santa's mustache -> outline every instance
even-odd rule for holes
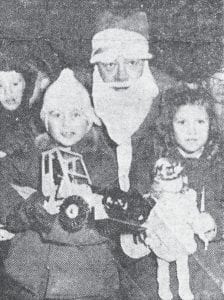
[[[133,86],[133,84],[137,81],[131,80],[127,80],[129,81],[118,81],[110,82],[106,84],[107,86],[107,87],[115,89],[126,89],[132,86]]]

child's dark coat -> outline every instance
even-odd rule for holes
[[[12,242],[10,254],[6,262],[6,268],[13,277],[24,285],[29,281],[29,288],[37,293],[40,282],[36,284],[40,275],[39,271],[40,267],[32,269],[37,271],[36,275],[31,276],[21,270],[29,270],[29,265],[22,268],[21,262],[23,258],[24,251],[29,251],[32,255],[34,250],[39,249],[36,245],[42,242],[43,232],[48,233],[54,223],[46,212],[42,209],[43,197],[36,193],[28,201],[28,203],[23,203],[18,207],[8,217],[8,223],[12,228],[20,232]],[[107,137],[102,128],[95,127],[90,133],[76,145],[73,150],[83,155],[83,158],[93,184],[100,187],[112,187],[118,185],[116,151],[116,145]],[[155,290],[155,258],[146,258],[142,261],[126,260],[121,250],[116,247],[115,254],[116,259],[123,270],[122,281],[125,281],[125,299],[135,299],[141,297],[146,293],[152,294],[151,290]],[[50,149],[52,145],[41,143],[38,149],[33,145],[24,158],[22,155],[10,155],[3,160],[1,164],[2,170],[9,181],[18,184],[32,187],[39,190],[40,180],[40,154],[42,150]],[[136,133],[133,138],[133,160],[130,174],[131,186],[136,188],[142,193],[146,192],[151,180],[148,171],[153,160],[148,158],[147,149],[153,157],[153,140],[149,139],[150,133],[146,122],[142,125],[140,133]],[[97,225],[101,232],[105,230],[115,231],[115,236],[118,230],[110,227],[113,224],[104,222]],[[109,279],[109,282],[113,283],[115,290],[118,286],[114,267],[107,267],[112,271],[104,275],[105,280],[111,274],[115,276],[113,280]],[[34,266],[41,266],[38,262],[39,258],[46,257],[42,253],[47,253],[48,248],[32,257]],[[29,239],[32,235],[34,239],[33,246],[28,248],[28,244],[32,245]],[[43,243],[39,248],[44,248],[47,244]],[[43,266],[48,263],[42,261]],[[13,261],[17,262],[13,267]],[[104,249],[101,253],[105,253]],[[24,279],[24,274],[27,275]],[[24,241],[20,238],[23,237]],[[29,231],[21,232],[25,230]],[[147,263],[147,269],[145,267]]]
[[[42,206],[45,199],[40,192],[36,192],[26,200],[21,201],[7,212],[5,211],[7,228],[17,233],[11,242],[11,246],[8,256],[5,261],[5,268],[7,273],[17,282],[33,294],[37,299],[41,299],[45,297],[49,298],[78,299],[84,297],[92,297],[107,298],[111,296],[115,296],[119,289],[119,281],[116,263],[110,251],[110,247],[108,239],[100,235],[94,228],[90,228],[86,225],[79,232],[68,234],[60,227],[56,216],[49,215]],[[93,184],[105,186],[116,180],[116,176],[112,173],[117,169],[113,165],[113,160],[108,148],[106,152],[99,151],[99,148],[93,142],[95,133],[93,129],[77,146],[75,150],[82,154],[91,178]],[[45,149],[41,149],[34,146],[31,150],[28,157],[10,155],[3,159],[1,165],[3,172],[11,182],[23,185],[28,185],[34,188],[38,189],[40,181],[40,155],[42,151],[51,148],[53,145],[43,145]]]

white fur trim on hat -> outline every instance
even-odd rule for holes
[[[84,114],[87,118],[89,122],[94,123],[100,125],[100,121],[96,116],[92,107],[89,95],[87,91],[83,85],[75,78],[74,73],[71,69],[67,68],[61,71],[60,75],[57,80],[50,85],[46,91],[43,101],[43,104],[41,112],[41,119],[46,123],[47,116],[50,111],[56,110],[62,108],[68,107],[71,105],[78,110]]]
[[[148,41],[142,34],[132,31],[122,29],[114,28],[110,28],[112,29],[107,29],[99,32],[95,34],[92,40],[92,54],[90,62],[94,64],[98,62],[102,62],[106,63],[114,61],[118,56],[122,56],[128,59],[151,59],[152,55],[149,51]]]

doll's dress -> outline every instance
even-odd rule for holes
[[[180,192],[176,193],[168,192],[161,192],[158,197],[156,206],[152,210],[148,219],[144,225],[147,227],[147,237],[146,242],[156,255],[160,258],[169,262],[175,261],[176,260],[184,255],[188,255],[192,254],[196,251],[197,245],[194,238],[195,228],[195,221],[198,220],[200,213],[197,208],[196,197],[196,192],[191,189],[185,188]]]

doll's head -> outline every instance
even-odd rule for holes
[[[80,141],[89,130],[94,122],[98,124],[99,122],[93,110],[88,92],[80,82],[76,79],[72,70],[67,68],[60,73],[60,75],[57,80],[50,85],[47,89],[44,96],[42,109],[41,112],[41,118],[49,135],[60,145],[66,147],[70,147]]]
[[[213,98],[205,90],[199,89],[190,89],[185,87],[182,91],[177,91],[174,89],[170,89],[164,94],[162,111],[158,125],[159,132],[163,137],[168,147],[176,146],[186,153],[191,154],[201,153],[210,140],[217,140],[219,136],[217,121],[213,105]]]
[[[161,158],[156,161],[154,168],[154,176],[153,189],[159,192],[165,191],[166,192],[172,192],[176,193],[181,191],[183,187],[185,182],[185,178],[183,177],[182,172],[183,168],[180,163],[170,158]]]

